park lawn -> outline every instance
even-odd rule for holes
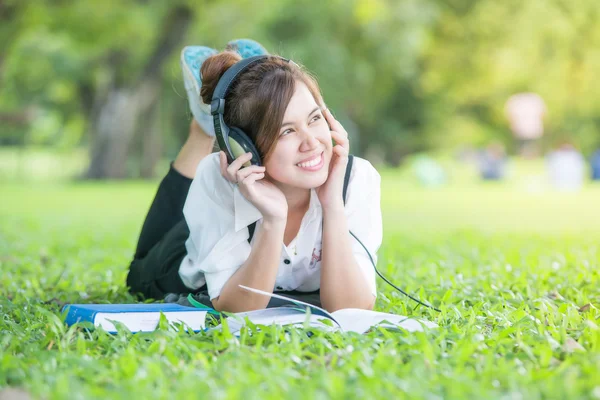
[[[379,330],[364,335],[318,333],[309,338],[301,331],[272,328],[235,338],[225,332],[193,335],[167,330],[135,335],[123,332],[115,336],[65,327],[58,309],[65,302],[132,302],[124,286],[126,271],[143,217],[151,201],[156,182],[0,184],[0,388],[22,387],[37,398],[207,398],[282,398],[486,398],[518,399],[600,397],[599,269],[600,265],[600,187],[588,187],[580,194],[555,194],[546,190],[529,191],[514,185],[457,184],[446,188],[420,189],[402,174],[392,170],[382,172],[382,201],[385,233],[379,261],[380,270],[399,285],[442,309],[440,314],[414,304],[379,280],[377,310],[422,317],[437,322],[441,328],[434,332],[409,334]]]

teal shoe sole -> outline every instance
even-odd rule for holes
[[[237,39],[231,41],[227,44],[226,48],[238,52],[244,59],[247,58],[260,55],[269,55],[268,51],[259,43],[251,39]]]

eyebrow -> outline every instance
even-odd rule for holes
[[[312,115],[315,111],[322,109],[321,108],[320,106],[316,106],[308,115],[308,116]],[[281,125],[282,128],[289,125],[293,125],[293,123],[291,122],[286,122]]]

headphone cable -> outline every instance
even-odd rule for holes
[[[375,263],[370,253],[362,242],[350,231],[348,232],[359,242],[366,252],[376,272],[384,281],[409,298],[414,301],[424,306],[434,310],[438,312],[442,312],[439,309],[429,304],[425,303],[402,290],[392,283],[384,276],[380,273],[376,267]]]

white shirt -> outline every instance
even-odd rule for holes
[[[263,216],[240,192],[238,186],[227,181],[220,173],[218,153],[212,153],[203,159],[199,164],[185,203],[183,212],[191,234],[186,242],[187,254],[180,265],[179,274],[184,284],[191,289],[198,289],[206,283],[211,300],[218,297],[225,283],[242,265],[250,255],[251,245],[247,240],[249,236],[248,226],[257,221],[255,234],[260,228]],[[287,247],[283,243],[274,291],[296,290],[306,292],[314,291],[320,288],[321,253],[322,243],[322,209],[315,190],[311,189],[309,208],[302,220],[298,234]],[[377,263],[377,253],[382,241],[382,221],[380,205],[380,175],[367,160],[355,157],[348,185],[345,210],[349,228],[362,242],[370,252],[374,262]],[[376,296],[375,271],[364,248],[350,235],[353,253],[373,294]]]

